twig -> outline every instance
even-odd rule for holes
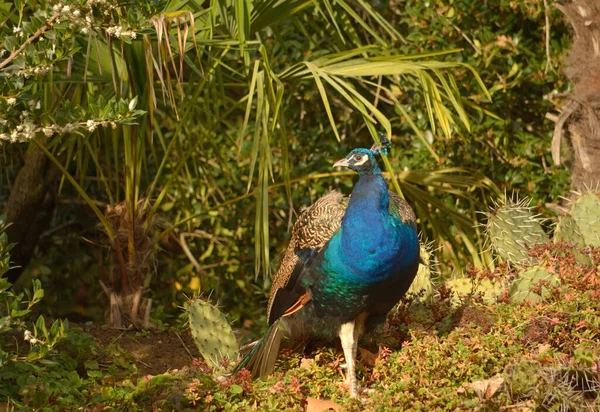
[[[109,298],[110,296],[110,291],[107,286],[106,286],[102,280],[99,281],[101,287],[104,291]]]
[[[578,103],[572,100],[564,107],[562,112],[559,116],[554,129],[552,143],[551,147],[552,149],[552,156],[554,165],[560,165],[561,161],[560,156],[560,146],[562,135],[562,131],[564,124],[571,114],[576,111],[579,107]]]
[[[153,298],[148,298],[146,308],[143,320],[143,324],[144,328],[149,328],[150,323],[149,318],[150,320],[150,314],[153,300],[151,299]]]
[[[384,76],[379,76],[376,93],[373,105],[376,108],[378,104],[380,98],[380,94],[382,82],[382,77]]]
[[[546,66],[544,70],[544,74],[547,74],[548,70],[552,67],[550,52],[550,31],[549,10],[547,0],[543,0],[544,5],[545,17],[545,38],[546,58],[547,62]]]
[[[190,356],[193,361],[194,357],[190,351],[187,347],[179,334],[180,333],[175,332],[176,335],[179,339],[182,345],[187,352]]]
[[[6,66],[20,54],[24,50],[26,46],[30,44],[39,37],[47,30],[51,27],[54,22],[59,16],[59,14],[54,14],[50,19],[31,36],[16,50],[5,60],[0,63],[0,70]]]
[[[475,45],[473,41],[456,25],[454,24],[452,25],[467,42],[474,48],[477,53],[482,54],[481,51],[481,49]]]

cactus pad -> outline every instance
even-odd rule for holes
[[[574,251],[575,258],[578,263],[584,265],[590,265],[591,261],[589,257],[577,250],[585,247],[586,245],[584,238],[575,219],[570,215],[564,215],[559,218],[557,226],[556,226],[553,239],[555,243],[561,241],[575,244],[576,249]]]
[[[550,288],[559,284],[559,278],[554,274],[550,273],[542,266],[537,265],[528,268],[518,274],[512,283],[509,292],[509,294],[513,302],[517,303],[521,303],[527,300],[531,302],[538,302],[549,297],[550,295]],[[535,291],[540,281],[546,281],[549,283],[542,286],[539,291]]]
[[[463,277],[446,280],[445,286],[454,292],[452,298],[452,303],[455,305],[460,304],[460,299],[471,294],[476,295],[481,295],[485,303],[490,304],[495,303],[500,296],[503,288],[501,284],[497,282],[494,282],[488,279],[484,279],[480,281],[475,281],[474,279]]]
[[[596,247],[600,246],[600,197],[595,193],[589,192],[582,195],[574,201],[574,202],[569,213],[574,219],[586,245],[590,245]]]
[[[548,242],[548,238],[541,225],[542,219],[538,216],[533,214],[532,208],[528,206],[528,199],[512,203],[508,201],[499,205],[488,214],[488,222],[486,228],[487,235],[495,252],[501,259],[514,265],[531,264],[534,262],[528,255],[527,247],[531,247],[536,244]]]
[[[224,315],[220,312],[218,308],[200,299],[194,299],[189,304],[187,311],[192,335],[200,353],[208,363],[214,368],[221,367],[220,361],[226,359],[237,360],[239,351],[237,342],[230,325]]]
[[[431,253],[427,245],[421,245],[420,250],[420,254],[421,262],[420,262],[417,274],[410,287],[407,293],[416,296],[418,301],[425,302],[431,299],[433,291],[433,286],[431,278]]]

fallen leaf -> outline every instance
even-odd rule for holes
[[[506,47],[509,45],[514,46],[514,42],[512,38],[508,36],[504,35],[499,35],[501,36],[498,36],[496,43],[499,47]]]
[[[462,386],[468,389],[473,389],[480,398],[485,399],[489,399],[494,396],[494,395],[505,381],[503,377],[498,374],[491,378],[486,380],[482,380],[469,383],[466,383]]]
[[[304,369],[310,370],[315,362],[314,359],[306,358],[302,358],[300,363],[300,367]]]
[[[551,349],[551,345],[549,344],[539,344],[537,350],[538,350],[538,354],[541,354]]]
[[[341,411],[342,407],[337,403],[330,400],[320,399],[309,397],[307,399],[306,412],[322,412],[332,410],[337,411]]]
[[[361,362],[363,365],[371,367],[374,366],[378,357],[378,352],[377,354],[369,351],[370,350],[364,349],[359,347],[360,356],[361,358]]]

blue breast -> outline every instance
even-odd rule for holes
[[[400,217],[389,213],[389,200],[387,186],[381,174],[361,177],[354,188],[341,228],[331,239],[326,248],[322,265],[330,273],[366,284],[380,281],[388,277],[397,275],[402,266],[411,266],[418,259],[419,249],[416,229],[412,223],[404,223]]]
[[[355,186],[339,232],[335,233],[317,258],[313,267],[314,275],[311,293],[317,312],[328,314],[342,312],[350,317],[362,311],[369,311],[371,306],[379,306],[385,312],[395,304],[410,286],[418,265],[419,253],[418,236],[414,222],[403,222],[402,217],[389,213],[389,201],[387,185],[381,175],[369,175],[361,177]],[[378,297],[390,301],[373,303]]]

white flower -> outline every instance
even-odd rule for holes
[[[88,131],[92,132],[96,129],[98,125],[95,121],[90,119],[90,120],[87,121],[86,124]]]
[[[51,126],[47,126],[42,129],[42,131],[47,137],[51,137],[54,133],[54,128]]]
[[[80,10],[77,9],[73,11],[73,15],[76,17],[79,17],[81,13]]]
[[[7,99],[6,100],[7,104],[10,106],[14,105],[16,102],[16,98],[12,97]]]
[[[0,140],[7,140],[7,135],[3,133],[0,133]]]
[[[32,333],[26,329],[25,332],[25,336],[22,338],[27,342],[31,341],[31,339],[36,339],[33,337],[33,333]]]

